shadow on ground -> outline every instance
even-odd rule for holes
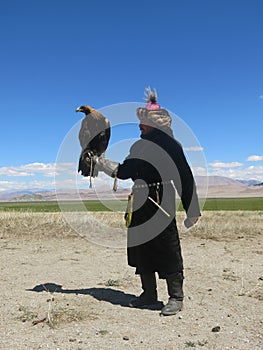
[[[100,301],[108,302],[114,305],[119,305],[125,307],[129,307],[129,302],[137,296],[132,294],[128,294],[122,291],[115,289],[111,288],[99,287],[95,287],[83,289],[63,289],[62,286],[55,283],[45,283],[36,286],[31,289],[27,289],[27,291],[38,292],[62,293],[67,294],[76,294],[89,295]],[[160,310],[163,306],[163,302],[159,302],[154,305],[150,305],[142,308],[146,309],[155,310]]]

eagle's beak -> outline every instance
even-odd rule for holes
[[[79,106],[76,110],[76,112],[80,112],[81,110]]]

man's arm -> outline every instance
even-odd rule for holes
[[[98,158],[97,157],[96,164],[97,170],[105,172],[108,175],[112,177],[116,177],[119,179],[125,180],[131,178],[135,178],[136,164],[136,155],[138,144],[137,146],[138,140],[131,148],[129,154],[121,164],[117,162],[112,161],[108,159],[103,155]]]
[[[183,207],[187,215],[187,219],[186,220],[185,225],[189,227],[195,224],[200,216],[201,216],[199,204],[196,190],[196,186],[192,172],[181,147],[178,147],[174,160],[178,171],[179,177],[175,182],[177,181],[176,188],[181,198]]]
[[[102,171],[108,175],[114,178],[117,176],[119,165],[119,163],[117,162],[112,161],[104,157],[106,156],[102,155],[96,159],[96,162],[95,169],[97,169],[97,171]]]

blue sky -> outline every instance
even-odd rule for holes
[[[0,4],[1,63],[0,67],[1,85],[0,104],[1,124],[0,191],[28,187],[49,188],[53,180],[56,158],[65,137],[82,116],[75,113],[75,108],[82,104],[89,104],[99,109],[116,104],[134,102],[144,104],[143,97],[144,89],[149,85],[157,89],[161,105],[176,114],[191,130],[198,140],[206,160],[209,174],[263,181],[262,117],[263,113],[263,47],[262,43],[263,23],[263,0],[222,0],[116,1],[59,0],[30,1],[8,0]],[[136,127],[123,130],[116,128],[112,141],[121,137],[135,139],[140,135]],[[120,150],[120,162],[128,151],[128,145],[123,144]],[[123,121],[128,122],[126,115]]]

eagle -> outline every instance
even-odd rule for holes
[[[110,138],[111,131],[110,124],[109,120],[101,113],[92,107],[88,105],[84,105],[77,108],[75,112],[81,112],[85,114],[85,116],[82,121],[81,126],[79,133],[79,139],[80,145],[82,149],[79,159],[78,171],[84,176],[90,176],[90,188],[91,186],[91,177],[95,177],[98,175],[98,171],[94,167],[95,159],[103,154],[107,149]]]

